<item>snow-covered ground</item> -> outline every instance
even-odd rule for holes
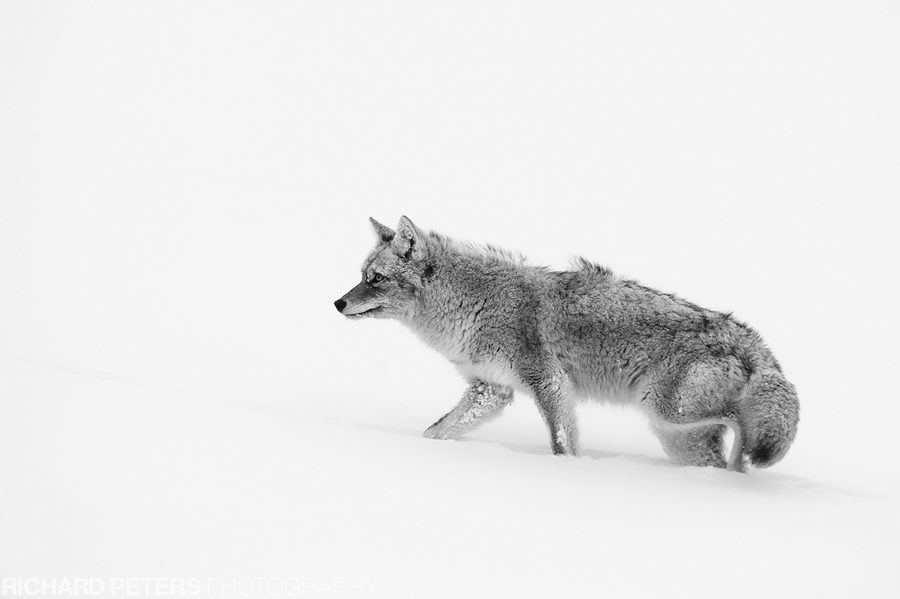
[[[462,442],[426,441],[407,416],[337,418],[237,403],[228,406],[208,397],[158,388],[99,373],[6,359],[0,361],[0,393],[5,399],[0,516],[4,575],[198,577],[204,581],[233,577],[279,579],[353,580],[360,588],[344,593],[307,587],[310,596],[453,597],[474,596],[654,596],[662,592],[672,596],[890,596],[898,590],[898,497],[894,494],[772,471],[748,475],[671,466],[654,449],[602,450],[590,441],[583,457],[568,459],[549,456],[541,433],[528,430],[518,409]]]
[[[521,2],[138,3],[118,0],[87,3],[0,2],[0,595],[28,595],[33,581],[98,580],[105,596],[647,597],[900,597],[900,467],[897,456],[898,208],[900,193],[900,7],[897,3]],[[592,403],[579,408],[584,456],[555,459],[532,401],[519,397],[503,416],[455,443],[423,439],[420,432],[453,406],[465,386],[450,365],[394,322],[347,322],[331,304],[354,284],[373,241],[368,215],[392,225],[404,213],[425,229],[522,251],[536,263],[559,267],[581,254],[620,273],[747,321],[762,333],[800,393],[801,421],[795,444],[782,463],[747,475],[672,466],[638,413]],[[170,587],[140,587],[148,579]]]

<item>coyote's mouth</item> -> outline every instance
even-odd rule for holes
[[[382,306],[376,306],[378,307],[371,308],[362,312],[351,314],[344,315],[348,318],[358,318],[363,317],[370,316],[382,310]]]

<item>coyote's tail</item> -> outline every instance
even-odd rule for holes
[[[751,359],[751,374],[742,394],[739,407],[741,428],[744,434],[744,453],[748,455],[751,462],[758,467],[767,467],[779,461],[786,453],[795,437],[799,420],[799,403],[795,387],[786,380],[774,359],[767,350],[755,352]]]

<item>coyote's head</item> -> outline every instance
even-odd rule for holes
[[[362,281],[334,303],[339,312],[351,318],[367,317],[396,318],[409,314],[415,306],[417,293],[430,270],[426,263],[427,252],[425,235],[404,215],[400,220],[396,232],[370,217],[378,239],[376,247],[362,265]]]

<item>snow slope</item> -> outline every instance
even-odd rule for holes
[[[898,496],[771,471],[742,474],[672,466],[654,452],[616,453],[590,447],[580,459],[548,456],[542,436],[517,433],[515,412],[461,442],[438,442],[420,438],[418,429],[382,418],[341,419],[248,405],[225,405],[211,398],[152,387],[105,375],[6,359],[0,360],[0,396],[4,397],[0,474],[7,485],[0,499],[1,561],[5,573],[29,576],[258,577],[368,580],[373,592],[307,591],[303,596],[452,597],[531,596],[817,596],[894,597],[900,588],[897,569]]]

